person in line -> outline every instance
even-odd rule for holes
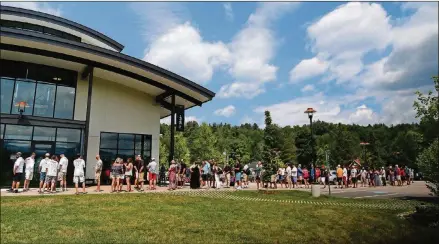
[[[366,187],[367,184],[368,186],[367,181],[367,172],[364,167],[363,167],[360,172],[361,181],[362,187]]]
[[[327,170],[326,170],[324,165],[322,165],[320,171],[320,177],[321,175],[320,179],[323,185],[324,185],[323,189],[326,188],[326,182],[327,174],[328,176]],[[328,183],[329,184],[330,184],[329,180]]]
[[[186,179],[187,177],[186,176],[187,166],[183,160],[182,160],[180,164],[180,168],[179,172],[180,178],[179,176],[180,181],[180,185],[181,187],[179,188],[183,188],[185,186],[187,179]]]
[[[294,189],[297,185],[297,177],[298,171],[297,167],[293,164],[291,172],[292,178],[291,176],[292,180],[292,186]]]
[[[11,187],[10,192],[17,193],[19,188],[22,175],[24,166],[24,160],[21,152],[17,152],[16,154],[16,158],[15,162],[13,166],[13,179]]]
[[[224,188],[230,188],[231,171],[232,170],[230,166],[228,165],[230,164],[226,164],[223,170],[225,183],[224,186]]]
[[[411,183],[414,183],[414,169],[410,168],[409,176],[410,178]]]
[[[241,190],[242,189],[241,184],[241,176],[242,166],[239,160],[236,160],[236,163],[234,167],[235,175],[235,180],[236,184],[235,187],[237,190]]]
[[[283,187],[284,189],[284,181],[285,169],[282,167],[280,167],[277,172],[278,176],[278,183],[280,183],[282,189]],[[285,186],[286,188],[286,185]]]
[[[83,194],[87,194],[86,190],[85,189],[85,177],[84,170],[86,166],[84,161],[81,155],[78,154],[76,159],[73,161],[74,169],[73,181],[75,185],[75,194],[77,195],[79,194],[78,187],[79,183],[82,183],[82,192]]]
[[[147,166],[149,174],[149,189],[152,190],[156,190],[157,172],[157,164],[154,157],[151,161]]]
[[[343,188],[342,182],[343,178],[343,170],[339,164],[337,167],[336,173],[337,175],[338,188]]]
[[[46,153],[44,158],[40,161],[38,169],[40,173],[40,181],[38,193],[43,193],[45,188],[43,187],[44,185],[45,180],[46,176],[46,170],[48,165],[50,161],[50,154],[48,153]]]
[[[120,163],[122,166],[122,171],[120,175],[118,176],[120,177],[119,180],[119,188],[118,186],[119,192],[122,192],[123,184],[124,186],[125,176],[125,165],[126,163],[123,158],[120,158]]]
[[[103,163],[101,159],[100,160],[100,155],[96,155],[96,160],[97,160],[94,168],[95,172],[95,182],[97,185],[95,192],[100,192],[101,190],[100,191],[101,176],[103,167]]]
[[[208,187],[208,182],[207,184],[208,178],[208,173],[210,165],[209,165],[207,161],[203,161],[202,163],[201,178],[201,187],[205,187],[204,186]]]
[[[133,162],[132,158],[128,158],[125,164],[124,163],[125,173],[125,179],[127,186],[127,192],[132,192],[131,183],[131,179],[133,175]]]
[[[174,160],[173,161],[172,159],[171,164],[168,170],[169,185],[168,190],[175,190],[177,188],[176,183],[176,172],[177,174],[176,164]]]
[[[303,183],[303,174],[301,164],[298,164],[297,171],[297,175],[298,179],[297,179],[298,181],[297,182],[298,188],[303,188],[302,181]]]
[[[122,159],[118,157],[114,162],[111,168],[112,170],[112,179],[111,192],[117,192],[118,194],[120,187],[119,189],[121,175],[123,174],[123,168]]]
[[[257,190],[259,190],[262,185],[261,182],[261,177],[262,165],[261,161],[258,161],[258,162],[255,169],[255,179],[257,187]]]
[[[199,189],[200,187],[200,170],[201,170],[199,166],[194,162],[190,167],[191,176],[190,177],[190,188],[193,189]]]
[[[303,176],[303,180],[306,188],[309,188],[310,184],[309,186],[309,172],[307,168],[305,167],[303,167],[302,170]]]
[[[402,166],[400,171],[402,184],[400,185],[404,185],[405,181],[406,183],[406,179],[405,168],[407,166]]]
[[[401,169],[397,166],[399,165],[395,165],[395,174],[397,185],[398,186],[402,186],[401,173]]]
[[[56,193],[56,183],[59,167],[59,162],[58,164],[56,155],[52,155],[51,160],[48,162],[46,170],[46,177],[45,182],[43,186],[43,189],[47,187],[46,186],[50,188],[49,194],[50,193]]]
[[[314,166],[314,164],[311,164],[311,168],[309,174],[310,172],[310,177],[309,182],[313,183],[317,182],[316,178],[316,174]]]
[[[352,166],[352,168],[350,172],[351,180],[352,180],[353,188],[357,188],[358,187],[357,185],[358,177],[357,179],[358,175],[358,172],[356,166],[354,166],[356,165]]]
[[[215,189],[220,189],[221,187],[220,174],[222,173],[222,169],[218,166],[216,162],[215,162],[212,168],[212,172],[214,175],[216,184],[215,182]]]
[[[36,154],[34,153],[32,153],[30,157],[26,158],[25,163],[24,161],[25,167],[25,180],[23,188],[23,192],[29,191],[29,186],[30,182],[33,178],[34,172],[35,158]]]
[[[245,164],[243,168],[242,175],[242,188],[248,188],[248,179],[251,172],[250,171],[248,164]]]
[[[384,167],[382,167],[380,173],[382,184],[384,186],[386,186],[387,185],[386,180],[386,171]]]
[[[213,187],[214,189],[215,185],[215,181],[214,174],[212,172],[212,168],[215,161],[213,159],[209,160],[210,168],[210,170],[208,175],[209,183],[209,187]]]
[[[139,154],[136,157],[136,163],[134,167],[136,174],[136,186],[139,191],[143,192],[144,190],[144,180],[145,182],[144,176],[144,172],[145,168],[144,165],[144,161]],[[140,183],[140,188],[139,186]]]
[[[60,167],[58,175],[58,180],[60,183],[60,191],[67,191],[67,183],[66,179],[67,173],[68,164],[68,160],[63,153],[60,156],[59,167]]]
[[[345,188],[348,188],[348,171],[345,165],[343,167],[342,181]]]

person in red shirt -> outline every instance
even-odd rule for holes
[[[401,167],[403,168],[398,170],[400,170],[401,180],[401,185],[404,185],[404,183],[406,179],[405,171],[405,167]]]
[[[309,172],[307,168],[305,167],[303,167],[302,170],[303,176],[303,180],[306,188],[309,188],[309,182],[308,184],[309,178]]]
[[[316,167],[315,170],[315,172],[316,182],[320,182],[320,179],[321,175],[320,177],[321,173],[320,168]]]

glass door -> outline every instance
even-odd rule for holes
[[[36,141],[32,141],[32,152],[35,152],[36,156],[35,159],[35,163],[34,174],[38,175],[38,167],[40,162],[44,157],[45,154],[48,153],[51,155],[54,153],[54,148],[55,150],[54,144],[53,142],[41,141],[42,142]]]

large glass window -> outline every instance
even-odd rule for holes
[[[35,84],[34,82],[30,82],[19,80],[17,80],[15,84],[15,90],[13,99],[13,103],[14,107],[12,109],[12,114],[19,114],[18,107],[15,105],[20,102],[26,102],[27,104],[24,110],[23,114],[26,115],[32,115],[33,110],[33,106],[35,91]]]
[[[34,115],[36,116],[49,117],[53,117],[54,107],[55,95],[56,85],[51,84],[39,83],[38,82],[36,91],[35,96]]]
[[[3,78],[1,78],[1,103],[1,113],[9,113],[11,109],[11,103],[13,95],[14,84],[14,80]]]
[[[7,139],[26,140],[31,140],[32,138],[33,128],[32,126],[12,125],[6,125],[5,134],[4,138]]]
[[[39,127],[35,126],[34,129],[33,136],[33,140],[38,141],[55,141],[56,132],[56,128],[46,127]]]
[[[72,129],[58,128],[57,131],[57,136],[56,141],[61,142],[80,142],[81,140],[81,131],[77,129]]]
[[[121,157],[125,159],[130,158],[134,158],[135,155],[141,154],[144,160],[149,161],[151,157],[151,136],[149,135],[132,134],[122,133],[114,133],[102,132],[100,140],[100,153],[101,157],[107,164],[114,160],[117,157]]]
[[[55,114],[54,115],[55,118],[68,119],[72,119],[74,107],[75,95],[75,89],[71,87],[58,86],[56,96]]]
[[[26,102],[27,106],[23,114],[44,117],[51,117],[63,119],[73,119],[77,77],[77,73],[73,71],[61,69],[53,67],[28,63],[5,60],[2,59],[0,72],[1,84],[1,113],[12,114],[19,114],[18,107],[15,105],[20,102]]]

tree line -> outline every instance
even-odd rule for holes
[[[230,163],[237,159],[244,163],[251,163],[257,161],[264,161],[268,164],[280,165],[289,162],[297,164],[308,165],[314,161],[316,165],[328,164],[332,168],[339,164],[344,165],[352,163],[356,159],[370,167],[378,167],[397,164],[407,166],[416,170],[422,165],[422,160],[437,160],[430,152],[437,153],[436,149],[439,131],[438,118],[438,95],[432,92],[425,94],[417,92],[418,98],[413,107],[417,112],[420,123],[390,125],[378,124],[364,126],[353,124],[330,123],[318,120],[313,123],[313,136],[309,125],[286,126],[282,127],[272,122],[269,110],[265,112],[265,128],[261,128],[256,124],[243,124],[234,126],[226,123],[200,124],[195,121],[191,121],[186,123],[184,132],[175,132],[175,151],[174,158],[188,162],[211,159],[224,164],[228,158]],[[170,126],[166,124],[161,124],[160,155],[160,162],[167,165],[170,142]],[[435,90],[439,91],[438,78],[434,76]],[[368,142],[367,146],[361,146],[359,142]]]

